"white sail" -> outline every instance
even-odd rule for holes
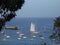
[[[36,28],[34,23],[31,23],[30,32],[36,34],[38,34],[38,32],[36,32]]]
[[[30,32],[35,32],[35,24],[33,23],[31,23]]]

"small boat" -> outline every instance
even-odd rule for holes
[[[34,39],[36,36],[33,36]]]
[[[25,39],[28,37],[24,36],[22,37]]]
[[[23,37],[25,35],[21,33],[20,35],[19,33],[19,37]]]
[[[10,38],[10,36],[6,36],[6,38]]]
[[[21,40],[20,36],[19,38],[16,39]]]
[[[5,34],[4,35],[5,38],[10,38],[10,36]]]
[[[43,37],[39,37],[43,40],[46,38]]]
[[[24,36],[25,35],[21,33],[21,34],[18,35]]]
[[[15,32],[18,34],[20,34],[20,32]]]

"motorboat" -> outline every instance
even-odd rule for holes
[[[15,26],[5,26],[4,29],[11,30],[19,30],[19,27]]]

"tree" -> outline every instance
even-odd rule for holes
[[[60,16],[58,17],[54,20],[54,23],[53,34],[49,37],[54,38],[56,39],[56,41],[60,42]]]
[[[59,27],[60,27],[60,16],[56,18],[54,22],[54,28]]]
[[[15,10],[16,12],[19,8],[20,10],[23,5],[25,1],[23,0],[0,0],[0,32],[3,26],[4,27],[6,22],[10,21],[12,18],[16,16]]]
[[[60,43],[60,16],[56,18],[54,25],[54,29],[56,33],[57,37],[56,37]]]

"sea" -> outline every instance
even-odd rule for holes
[[[0,31],[5,33],[0,33],[0,45],[58,45],[56,44],[55,40],[51,40],[49,37],[50,37],[51,34],[53,33],[54,22],[55,18],[13,18],[11,21],[6,23],[6,26],[16,26],[19,27],[19,30],[7,30],[7,29],[2,29],[2,31]],[[31,23],[34,23],[35,24],[35,30],[36,30],[36,32],[38,32],[38,34],[36,34],[36,37],[33,38],[33,40],[31,40],[31,37],[32,37],[31,33],[30,32]],[[19,36],[19,34],[16,33],[19,32],[20,34],[24,34],[24,35],[26,38],[24,38],[22,37],[18,39]],[[10,36],[10,38],[7,38],[5,37],[6,35],[9,35]],[[47,43],[45,44],[45,43]],[[6,34],[6,35],[5,34]],[[4,35],[5,35],[5,36]],[[42,38],[41,37],[42,37]]]

